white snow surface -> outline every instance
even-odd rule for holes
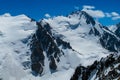
[[[34,33],[37,27],[36,26],[36,22],[31,22],[31,19],[24,15],[12,16],[8,13],[7,14],[1,15],[0,18],[0,79],[7,80],[21,80],[21,78],[26,76],[27,74],[22,65],[22,63],[26,61],[30,61],[29,57],[31,56],[28,56],[30,53],[29,47],[22,41],[24,41],[32,34]]]

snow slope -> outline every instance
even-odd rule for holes
[[[22,64],[24,62],[30,61],[29,58],[30,52],[29,48],[26,43],[27,42],[27,38],[29,38],[31,34],[35,32],[36,28],[36,22],[31,22],[31,19],[24,15],[12,16],[11,15],[7,13],[8,14],[1,15],[0,18],[0,33],[1,31],[0,40],[0,78],[2,78],[4,80],[22,80],[20,79],[26,75],[26,71],[25,73],[24,68]]]
[[[80,55],[81,65],[86,66],[90,65],[91,64],[96,60],[100,60],[102,57],[106,57],[110,52],[102,47],[100,43],[99,44],[99,39],[98,37],[93,35],[89,35],[90,30],[94,27],[92,24],[87,24],[85,20],[86,20],[85,17],[81,17],[80,20],[78,17],[80,16],[75,17],[75,15],[69,18],[69,17],[60,16],[48,19],[44,19],[43,23],[47,23],[50,24],[51,28],[51,30],[53,34],[55,37],[60,36],[61,36],[61,39],[67,42],[69,42],[73,49],[80,53]],[[101,32],[102,35],[103,31],[104,30],[99,29],[99,24],[100,23],[96,22],[95,27],[97,29]]]

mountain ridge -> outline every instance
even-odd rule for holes
[[[83,10],[82,12],[78,11],[76,14],[76,12],[71,15],[71,14],[67,17],[61,16],[55,17],[51,19],[42,19],[44,20],[40,21],[40,24],[49,35],[56,43],[58,47],[59,50],[63,52],[62,56],[65,56],[65,54],[70,54],[69,51],[71,49],[73,53],[71,54],[75,54],[75,52],[77,52],[76,54],[80,56],[78,57],[81,58],[75,61],[78,61],[77,65],[70,64],[71,66],[75,66],[71,68],[74,68],[80,65],[81,64],[83,65],[81,66],[86,66],[93,64],[95,64],[94,61],[98,60],[98,62],[100,61],[103,56],[99,56],[99,61],[97,58],[98,54],[96,54],[93,52],[97,50],[95,50],[91,48],[91,43],[90,45],[91,55],[89,50],[87,54],[84,50],[88,49],[84,44],[89,43],[87,42],[85,43],[81,45],[81,42],[80,45],[77,41],[79,41],[83,39],[83,41],[87,40],[92,41],[94,42],[93,43],[97,42],[96,43],[94,46],[98,45],[98,43],[100,44],[98,48],[98,51],[100,51],[99,49],[100,47],[103,52],[95,52],[98,53],[104,53],[104,58],[108,56],[107,55],[114,53],[119,52],[119,38],[115,35],[116,34],[112,32],[106,27],[101,25],[100,23],[93,21],[94,19],[85,12]],[[55,69],[54,67],[55,73],[59,66],[59,62],[55,61],[55,57],[53,55],[51,58],[53,61],[47,64],[49,64],[50,64],[54,65]],[[86,49],[82,49],[82,51],[80,51],[80,48],[76,49],[77,44],[78,44],[85,48]],[[64,61],[60,59],[61,57],[59,56],[59,61],[65,64],[65,62]],[[68,53],[65,53],[64,49],[70,49],[66,52]],[[109,51],[103,51],[103,47],[104,48]],[[89,62],[91,61],[88,65],[87,58],[88,58]],[[91,59],[90,57],[93,57],[93,62]],[[71,44],[71,42],[76,42],[73,44]],[[83,56],[83,54],[86,58],[82,58]],[[82,59],[84,63],[84,64],[82,63],[81,62]],[[79,39],[76,41],[73,39]],[[50,65],[49,66],[50,70],[51,69]],[[62,45],[61,49],[59,46],[61,46]],[[93,39],[97,39],[95,40],[93,41]],[[75,36],[76,34],[78,36]],[[72,39],[70,38],[71,36],[72,38]],[[47,51],[46,54],[48,54]],[[89,56],[86,55],[89,54]],[[54,50],[49,50],[52,51]],[[39,32],[41,32],[40,30]],[[74,36],[72,36],[73,34]],[[49,41],[51,41],[50,39]],[[101,48],[100,46],[101,44]],[[85,59],[86,61],[84,61]],[[69,62],[68,60],[67,62]],[[79,34],[81,35],[78,35]],[[79,61],[80,60],[80,63]]]

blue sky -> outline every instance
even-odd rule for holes
[[[81,9],[81,10],[83,9],[83,5],[87,5],[87,6],[88,7],[88,5],[94,7],[95,8],[88,8],[86,9],[90,9],[87,11],[94,11],[99,12],[99,11],[103,12],[104,16],[98,17],[94,17],[98,19],[102,24],[107,25],[115,24],[119,22],[120,22],[120,0],[0,0],[0,14],[9,13],[12,15],[25,14],[36,20],[38,20],[42,18],[44,18],[46,13],[50,14],[52,16],[62,15],[66,15],[70,13],[76,9],[77,8]]]

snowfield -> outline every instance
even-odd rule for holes
[[[21,80],[21,78],[25,77],[27,74],[22,64],[23,62],[30,61],[30,52],[29,47],[25,43],[27,39],[28,38],[29,38],[32,33],[34,33],[37,27],[36,26],[36,22],[31,22],[31,19],[24,15],[12,16],[11,15],[7,13],[8,14],[1,15],[0,18],[0,33],[1,31],[0,40],[0,78],[4,80]]]

